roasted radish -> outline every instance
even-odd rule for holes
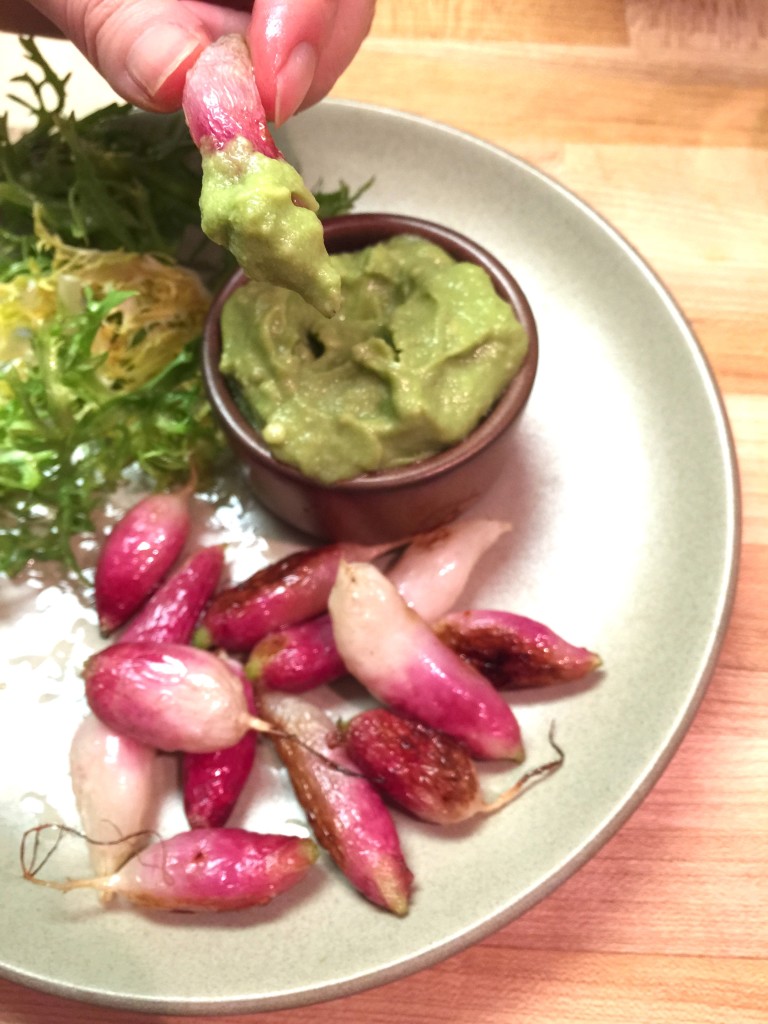
[[[135,904],[155,910],[197,912],[233,911],[265,904],[301,881],[317,858],[317,848],[313,840],[292,836],[261,834],[238,829],[198,829],[153,843],[130,860],[118,871],[107,876],[63,882],[48,881],[38,877],[39,870],[37,846],[42,829],[61,827],[53,825],[36,828],[25,834],[22,853],[25,877],[30,881],[66,892],[80,888],[91,888],[106,896],[119,895]]]
[[[532,781],[556,770],[563,762],[563,754],[551,739],[557,758],[526,773],[502,794],[489,802],[484,799],[474,763],[461,743],[441,733],[381,707],[358,714],[340,728],[341,743],[352,763],[392,801],[422,820],[441,825],[452,824],[497,811],[515,799]]]
[[[393,545],[371,547],[352,544],[332,544],[313,549],[298,551],[261,569],[243,582],[220,592],[210,604],[195,635],[195,643],[202,647],[220,647],[231,652],[247,652],[268,633],[306,620],[325,611],[329,594],[342,559],[367,560],[387,552]]]
[[[251,773],[257,752],[258,733],[250,729],[237,743],[229,747],[211,752],[182,754],[181,773],[184,811],[190,825],[194,828],[209,827],[223,827],[229,819]],[[249,714],[255,716],[257,712],[252,684],[245,677],[240,664],[229,663],[232,670],[241,680]]]
[[[355,887],[372,902],[398,915],[407,914],[413,877],[406,864],[391,815],[372,785],[358,774],[341,749],[332,750],[327,742],[333,731],[333,723],[323,711],[302,698],[283,694],[265,693],[261,699],[263,715],[288,736],[273,735],[273,741],[288,770],[296,795],[307,815],[318,841],[329,853],[339,868]]]
[[[243,36],[227,35],[208,46],[187,75],[182,104],[193,140],[201,151],[203,178],[200,204],[203,231],[214,241],[228,248],[249,277],[296,291],[327,317],[337,313],[340,300],[340,277],[325,249],[323,227],[317,216],[318,203],[296,170],[282,157],[267,128],[265,113],[256,85],[248,46]]]
[[[474,518],[460,520],[439,529],[415,538],[404,551],[387,575],[407,604],[425,620],[431,622],[449,611],[463,592],[472,571],[480,558],[511,528],[509,523],[496,520]]]
[[[192,554],[176,572],[163,583],[131,620],[120,635],[120,642],[135,642],[149,640],[159,642],[186,643],[190,641],[199,618],[218,585],[223,565],[224,554],[222,546],[203,547]]]
[[[156,808],[156,751],[110,729],[90,713],[75,731],[70,750],[70,774],[77,807],[83,830],[93,841],[88,848],[94,870],[100,875],[111,874],[150,841],[150,829]]]
[[[581,679],[602,664],[601,657],[585,648],[572,645],[541,623],[509,612],[488,610],[468,610],[445,615],[433,628],[442,641],[475,667],[499,689],[519,689],[544,686]]]
[[[344,675],[346,671],[335,644],[330,616],[323,614],[303,622],[268,633],[251,651],[246,666],[248,676],[268,688],[286,692],[301,693],[325,683],[329,683]]]
[[[512,710],[488,680],[440,641],[426,622],[408,607],[391,582],[372,564],[342,562],[329,602],[337,648],[349,672],[383,703],[394,710],[459,739],[474,756],[487,759],[500,758],[520,761],[523,757],[523,746],[518,722]]]
[[[91,656],[84,668],[86,696],[92,711],[109,727],[142,743],[163,751],[210,752],[233,746],[251,729],[269,731],[270,726],[249,713],[241,676],[222,658],[210,652],[179,644],[140,642],[113,645]]]
[[[98,560],[95,577],[95,602],[101,631],[106,636],[126,622],[144,603],[158,587],[178,557],[187,538],[190,523],[189,504],[192,488],[191,483],[183,491],[150,495],[140,500],[123,516],[108,535]]]

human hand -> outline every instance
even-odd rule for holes
[[[214,3],[203,0],[31,0],[31,4],[4,0],[0,26],[16,31],[40,31],[40,21],[32,7],[75,43],[121,97],[147,110],[168,111],[180,108],[185,75],[206,45],[222,35],[233,32],[247,36],[258,86],[268,119],[281,123],[298,110],[322,99],[349,64],[370,28],[376,0],[252,0],[223,0]]]

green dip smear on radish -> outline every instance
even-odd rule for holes
[[[275,456],[326,485],[364,473],[405,465],[433,455],[465,438],[488,413],[525,360],[528,338],[510,305],[498,296],[487,273],[475,264],[456,261],[439,246],[415,236],[401,234],[365,249],[329,257],[342,282],[339,314],[328,320],[293,291],[261,282],[250,281],[227,300],[222,315],[222,371],[234,381],[247,411]]]
[[[203,179],[200,203],[202,228],[209,237],[229,250],[249,277],[294,290],[325,317],[333,316],[339,305],[339,277],[325,249],[322,224],[317,215],[318,203],[295,168],[285,160],[272,158],[258,151],[244,138],[236,137],[219,150],[202,150]]]

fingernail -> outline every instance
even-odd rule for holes
[[[128,52],[125,65],[127,73],[140,90],[153,102],[162,103],[178,97],[179,101],[186,73],[207,44],[207,39],[199,38],[180,26],[166,25],[160,30],[155,26],[150,39],[146,33],[136,40]]]
[[[314,47],[306,42],[300,42],[291,52],[276,77],[274,122],[279,125],[283,123],[296,112],[307,95],[313,80],[318,60],[318,54]]]

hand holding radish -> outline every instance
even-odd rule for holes
[[[207,45],[226,33],[246,34],[254,60],[256,79],[268,119],[281,123],[302,107],[321,100],[353,58],[370,27],[374,8],[374,0],[294,0],[289,4],[275,0],[188,3],[165,0],[148,5],[127,1],[107,5],[76,0],[65,5],[55,0],[36,0],[34,6],[20,0],[5,0],[0,11],[0,28],[20,34],[61,34],[73,41],[121,97],[141,108],[165,112],[179,109],[185,76]]]

